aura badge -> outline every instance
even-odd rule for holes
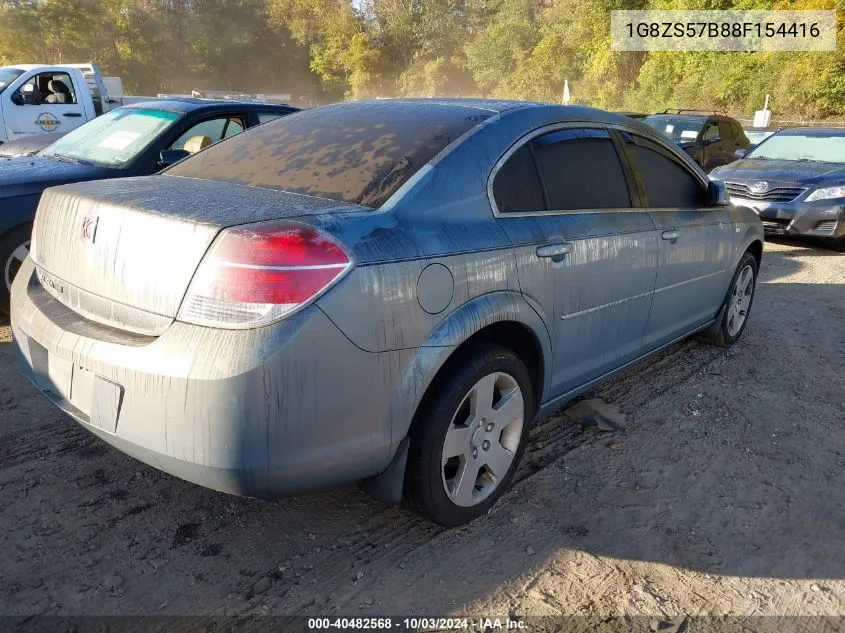
[[[765,181],[759,181],[751,184],[750,189],[753,193],[764,193],[769,190],[769,183]]]
[[[35,122],[40,128],[46,132],[51,132],[56,130],[61,124],[57,117],[49,113],[42,113],[36,118]]]
[[[83,220],[81,228],[81,237],[83,242],[93,244],[95,240],[98,222],[98,216],[87,215]]]

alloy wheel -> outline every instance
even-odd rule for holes
[[[448,427],[442,451],[441,470],[443,486],[450,500],[458,506],[469,507],[479,504],[495,491],[506,476],[516,455],[520,442],[524,420],[524,403],[522,393],[515,379],[506,373],[492,373],[477,382],[463,398]]]
[[[733,290],[729,298],[729,304],[727,318],[727,331],[729,336],[734,337],[740,332],[745,322],[751,302],[754,291],[754,273],[752,265],[747,263],[736,279]]]

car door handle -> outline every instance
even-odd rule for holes
[[[550,244],[538,247],[536,250],[537,257],[544,258],[551,258],[555,261],[561,261],[565,256],[573,251],[575,247],[570,243],[562,242],[560,243]]]
[[[680,236],[680,231],[673,229],[669,230],[663,231],[661,235],[662,239],[672,241],[676,241]]]
[[[80,113],[74,112],[70,112],[68,113],[64,113],[63,116],[66,117],[70,117],[77,118],[82,116],[82,114]]]

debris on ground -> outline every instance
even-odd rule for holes
[[[681,633],[686,629],[685,625],[687,619],[687,615],[680,615],[671,621],[653,620],[650,626],[651,630],[657,633]]]
[[[589,399],[578,402],[564,411],[564,415],[579,423],[584,431],[592,432],[601,431],[616,431],[625,429],[626,414],[621,412],[618,405],[611,405],[600,399]]]

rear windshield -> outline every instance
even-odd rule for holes
[[[326,198],[375,208],[381,205],[414,174],[457,138],[491,115],[488,111],[467,107],[383,101],[377,102],[336,104],[299,112],[265,124],[223,142],[179,163],[165,172],[169,175],[233,182]]]
[[[691,142],[695,141],[703,126],[706,120],[702,118],[694,118],[672,115],[652,115],[643,119],[643,122],[671,139],[675,143]]]

